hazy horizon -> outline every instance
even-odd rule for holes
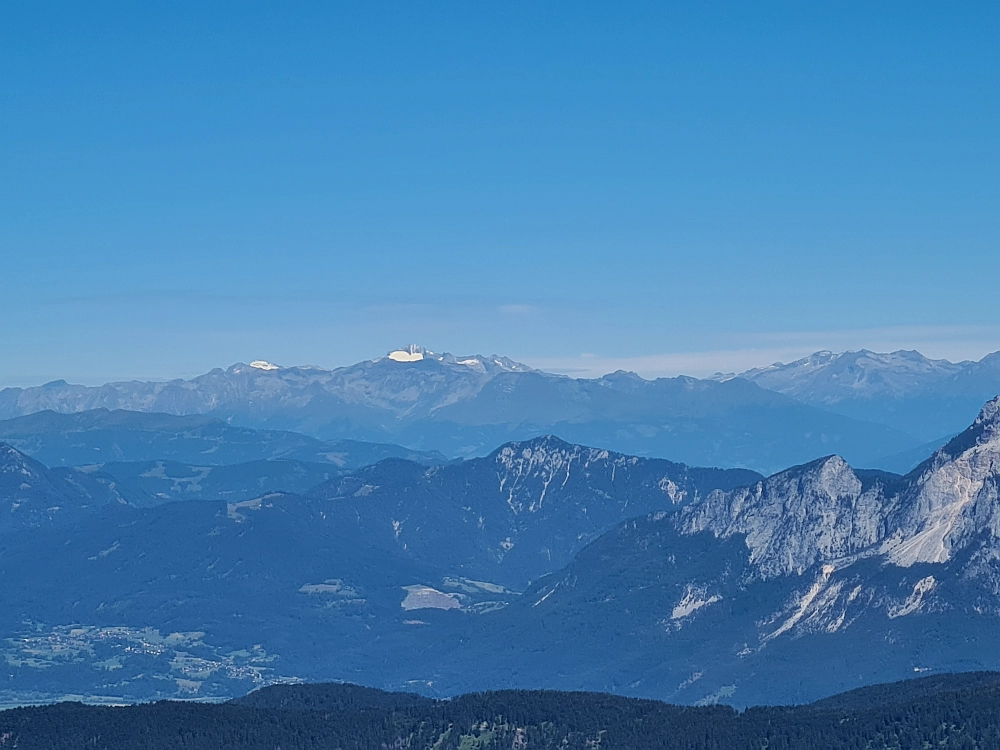
[[[426,346],[428,350],[438,354],[448,353],[458,356],[504,356],[538,370],[578,378],[596,378],[618,371],[633,372],[646,379],[683,376],[705,378],[720,374],[739,374],[748,370],[789,363],[823,351],[830,351],[836,354],[865,350],[880,354],[887,354],[899,351],[916,351],[929,359],[953,362],[976,361],[999,350],[987,350],[962,357],[932,356],[916,347],[899,347],[881,350],[868,347],[844,349],[815,348],[811,349],[791,348],[783,349],[677,353],[618,359],[588,354],[563,359],[521,358],[502,351],[470,351]],[[193,378],[218,368],[225,369],[239,363],[247,364],[259,360],[285,367],[315,367],[331,370],[381,358],[394,349],[388,348],[380,353],[349,361],[324,362],[319,360],[283,361],[261,356],[245,356],[207,366],[202,370],[171,373],[82,378],[59,375],[18,382],[0,382],[0,387],[32,387],[63,380],[73,384],[91,387],[113,382],[137,380],[154,382]],[[781,355],[767,360],[766,353]],[[720,365],[731,364],[731,367],[712,367],[713,363]]]

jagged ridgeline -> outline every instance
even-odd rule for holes
[[[902,429],[892,420],[874,421],[866,414],[892,414],[898,392],[873,391],[875,401],[849,414],[835,413],[842,403],[825,397],[823,384],[787,396],[783,377],[756,377],[765,387],[743,377],[704,379],[682,377],[645,380],[634,373],[616,372],[596,379],[574,378],[536,370],[501,356],[437,354],[413,345],[380,358],[330,370],[314,367],[283,367],[262,360],[215,370],[189,380],[113,383],[89,388],[58,381],[37,387],[0,389],[0,420],[48,410],[67,414],[102,409],[212,416],[234,425],[270,430],[292,430],[325,441],[347,438],[404,445],[457,457],[486,454],[502,444],[552,433],[569,441],[641,456],[657,456],[700,466],[746,467],[770,473],[835,451],[857,465],[872,465],[887,456],[895,463],[911,460],[901,454],[953,433],[967,425],[983,401],[1000,391],[1000,370],[984,361],[979,378],[964,378],[903,410],[915,414],[915,424]],[[908,379],[892,375],[901,366],[899,361],[882,362],[867,381]],[[919,417],[932,411],[951,415],[924,425]],[[848,380],[843,366],[832,374],[837,385]],[[942,368],[926,367],[922,381]],[[988,382],[994,390],[979,395]]]
[[[932,360],[915,351],[884,353],[863,350],[836,354],[825,350],[794,362],[749,370],[739,376],[763,387],[792,397],[802,402],[848,416],[879,422],[926,440],[938,439],[937,448],[943,441],[939,438],[959,431],[970,421],[983,402],[993,397],[1000,389],[1000,351],[987,355],[979,361],[950,362],[946,360]]]
[[[972,426],[906,477],[854,469],[835,456],[779,473],[747,487],[718,491],[669,515],[654,515],[626,522],[586,547],[565,570],[537,581],[521,599],[489,621],[481,621],[473,644],[491,643],[508,663],[519,665],[518,679],[533,685],[557,672],[559,688],[581,683],[614,691],[645,691],[675,701],[797,702],[856,685],[920,673],[996,667],[1000,662],[995,629],[1000,609],[1000,498],[1000,398],[987,403]],[[569,648],[576,658],[559,661],[528,657]],[[483,657],[475,645],[462,656],[471,661]]]
[[[332,477],[307,490],[227,499],[196,477],[206,496],[182,502],[134,503],[124,493],[130,481],[170,483],[173,469],[157,465],[116,478],[117,466],[105,463],[90,473],[69,467],[49,469],[9,447],[0,454],[3,513],[0,517],[0,649],[7,672],[0,701],[10,705],[78,694],[94,701],[117,702],[178,697],[217,699],[244,693],[253,686],[292,680],[342,680],[444,696],[486,689],[537,687],[591,690],[691,704],[753,705],[804,702],[847,689],[908,676],[1000,668],[995,626],[1000,615],[1000,398],[985,404],[974,424],[906,476],[852,468],[842,457],[830,456],[765,477],[743,470],[706,470],[566,443],[550,436],[506,445],[483,458],[433,465],[397,457]]]
[[[96,707],[70,703],[0,712],[0,744],[21,750],[187,750],[191,748],[230,748],[244,750],[383,750],[387,748],[466,750],[493,748],[588,750],[598,747],[610,750],[837,750],[917,748],[994,748],[1000,746],[1000,673],[944,676],[882,686],[834,697],[813,705],[779,708],[755,708],[741,713],[723,706],[695,708],[594,693],[542,691],[505,691],[467,695],[436,702],[413,694],[384,692],[350,685],[273,686],[224,705],[165,702],[127,707]]]

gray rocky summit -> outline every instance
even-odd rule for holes
[[[860,557],[879,556],[895,566],[908,567],[918,563],[944,563],[985,534],[991,546],[1000,541],[1000,507],[997,503],[997,480],[1000,473],[1000,396],[986,404],[973,425],[904,478],[878,472],[857,472],[837,455],[779,473],[748,487],[711,493],[703,503],[690,506],[682,515],[683,529],[690,533],[707,530],[720,537],[744,534],[752,563],[763,577],[801,573],[817,563],[829,563],[841,567]]]

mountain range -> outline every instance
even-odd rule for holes
[[[0,440],[50,466],[83,466],[115,461],[174,461],[210,466],[219,466],[266,460],[289,460],[326,465],[335,469],[348,470],[371,464],[388,457],[403,458],[431,464],[447,462],[445,456],[435,452],[417,451],[396,445],[347,440],[323,441],[293,432],[236,427],[216,418],[197,415],[178,416],[159,413],[146,413],[99,408],[80,412],[60,413],[48,410],[0,422]]]
[[[1,698],[13,703],[71,693],[116,701],[169,696],[220,697],[279,680],[335,678],[441,695],[502,686],[602,690],[687,703],[785,703],[811,700],[840,690],[916,674],[1000,666],[994,635],[1000,608],[1000,398],[987,402],[972,425],[907,475],[856,469],[833,455],[765,477],[742,470],[704,470],[574,445],[549,436],[505,445],[484,457],[435,466],[394,457],[329,479],[299,493],[284,491],[228,501],[215,495],[159,504],[129,499],[112,462],[83,473],[109,491],[74,494],[61,477],[81,469],[44,466],[9,446],[3,450],[0,477],[9,505],[0,539],[0,645],[9,675]]]
[[[973,419],[981,404],[1000,392],[1000,352],[989,354],[980,360],[955,363],[945,360],[932,360],[915,351],[901,351],[882,353],[861,350],[839,354],[823,351],[787,364],[780,363],[743,372],[738,376],[770,390],[790,396],[801,402],[854,418],[877,422],[914,436],[923,441],[940,440],[959,432]]]
[[[307,494],[322,501],[328,515],[337,514],[338,524],[356,527],[358,537],[399,548],[443,571],[520,590],[545,573],[565,565],[588,542],[626,518],[658,511],[667,512],[701,500],[717,489],[729,489],[763,478],[751,470],[694,468],[660,459],[640,458],[569,444],[550,435],[530,441],[509,443],[488,456],[446,466],[428,467],[411,462],[387,460],[312,488]]]
[[[475,617],[503,607],[519,594],[501,582],[521,583],[568,562],[587,542],[622,519],[657,507],[669,512],[716,489],[733,487],[755,475],[744,470],[698,470],[664,461],[626,457],[541,438],[529,444],[505,446],[490,457],[437,468],[392,458],[342,480],[322,483],[310,497],[278,493],[243,501],[221,502],[206,498],[139,507],[123,491],[102,502],[81,502],[90,512],[69,517],[52,509],[67,502],[49,489],[63,473],[80,469],[46,468],[6,446],[0,476],[14,475],[10,501],[17,511],[3,518],[18,525],[0,536],[0,580],[5,604],[0,619],[4,655],[17,701],[72,688],[91,694],[112,690],[125,699],[163,695],[226,695],[241,686],[295,675],[318,657],[306,655],[317,646],[343,670],[369,671],[376,653],[422,625],[427,610]],[[114,464],[82,474],[118,488]],[[489,575],[485,582],[464,574]]]
[[[346,440],[322,441],[292,432],[234,427],[216,419],[199,415],[183,416],[97,409],[68,414],[47,411],[0,422],[0,441],[40,463],[30,462],[36,475],[46,465],[59,468],[49,474],[64,490],[48,492],[53,507],[68,507],[58,500],[59,492],[81,493],[91,502],[119,501],[142,507],[178,500],[213,499],[231,501],[246,500],[274,490],[301,492],[331,478],[390,457],[433,465],[447,462],[440,453],[416,451],[393,445]]]
[[[179,416],[208,415],[231,426],[273,431],[294,431],[321,441],[348,440],[406,445],[409,449],[458,457],[488,454],[501,444],[551,433],[573,443],[596,445],[632,455],[663,457],[693,465],[751,468],[767,474],[835,452],[857,466],[907,470],[966,426],[981,404],[1000,391],[1000,354],[960,364],[929,360],[914,352],[818,354],[798,362],[703,380],[686,377],[646,380],[633,373],[617,372],[592,380],[545,373],[499,356],[437,354],[413,345],[381,358],[331,370],[314,367],[284,367],[260,360],[216,370],[189,380],[111,383],[98,387],[77,386],[58,381],[34,388],[7,388],[0,391],[0,418],[11,419],[41,412],[78,413],[101,409],[164,413]]]
[[[1000,605],[1000,398],[985,405],[974,424],[907,476],[852,470],[839,456],[784,471],[748,487],[716,492],[671,514],[658,513],[623,524],[585,548],[565,570],[537,581],[519,601],[487,622],[470,642],[491,645],[495,660],[514,665],[510,680],[530,685],[543,678],[556,687],[578,686],[655,695],[678,701],[797,702],[855,684],[916,673],[968,669],[1000,659],[994,636]],[[573,659],[541,660],[534,655],[559,652],[572,643]],[[462,652],[460,663],[486,658],[485,649]],[[458,662],[447,673],[459,674]]]

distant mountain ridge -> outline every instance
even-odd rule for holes
[[[49,466],[77,466],[111,462],[172,461],[207,466],[216,466],[266,460],[290,460],[320,464],[346,470],[368,465],[389,457],[403,458],[429,464],[445,462],[445,457],[438,453],[412,450],[396,445],[347,440],[322,441],[301,434],[278,430],[259,430],[234,426],[214,417],[199,415],[174,415],[99,408],[85,411],[66,413],[44,411],[0,422],[0,439]]]
[[[334,404],[348,411],[352,406],[369,408],[393,418],[423,416],[476,393],[487,380],[502,372],[531,373],[531,368],[498,355],[457,357],[450,354],[437,355],[419,346],[408,346],[380,358],[332,370],[309,366],[284,367],[261,360],[214,370],[190,380],[113,382],[96,388],[56,381],[34,388],[6,388],[0,391],[0,417],[10,418],[47,410],[69,413],[102,408],[184,415],[223,413],[238,406],[247,408],[248,415],[263,421],[285,410],[291,411],[305,403],[314,407]],[[397,365],[419,363],[424,366],[402,368]]]
[[[92,388],[57,382],[38,387],[0,390],[0,417],[17,417],[45,410],[70,413],[99,408],[214,416],[234,426],[299,432],[321,440],[348,439],[398,444],[452,456],[485,455],[503,443],[554,433],[569,442],[600,446],[628,454],[663,457],[693,465],[750,468],[768,473],[836,451],[858,464],[911,449],[924,442],[892,428],[807,405],[742,379],[720,382],[683,377],[647,381],[632,373],[621,372],[590,380],[543,373],[500,356],[452,356],[410,346],[374,360],[332,370],[309,367],[283,367],[260,360],[213,371],[187,381],[114,383]]]
[[[163,414],[97,409],[67,415],[47,411],[0,422],[0,446],[5,447],[7,460],[19,455],[20,465],[32,467],[33,509],[41,496],[48,495],[51,508],[62,508],[62,516],[68,515],[66,503],[91,505],[112,500],[145,508],[171,501],[212,499],[239,502],[274,491],[302,493],[331,478],[388,458],[404,459],[430,466],[447,461],[440,453],[416,451],[394,445],[345,440],[322,441],[292,432],[234,427],[218,419],[200,415],[179,416]],[[25,490],[15,485],[5,490],[0,482],[0,502],[9,497],[26,499]],[[85,502],[76,497],[81,492],[90,498]]]
[[[983,402],[1000,392],[1000,351],[990,354],[977,361],[950,362],[946,360],[932,360],[915,351],[901,351],[882,353],[861,350],[836,354],[825,350],[793,362],[748,370],[738,376],[770,390],[782,393],[803,402],[855,418],[872,420],[903,431],[927,441],[959,432],[974,416]]]
[[[808,402],[819,401],[834,403],[847,398],[885,396],[896,398],[908,395],[950,378],[974,364],[968,361],[953,363],[947,360],[932,360],[913,350],[901,350],[889,353],[878,353],[863,349],[839,353],[821,351],[787,364],[779,363],[742,372],[739,376],[757,383],[771,390],[782,392]]]

